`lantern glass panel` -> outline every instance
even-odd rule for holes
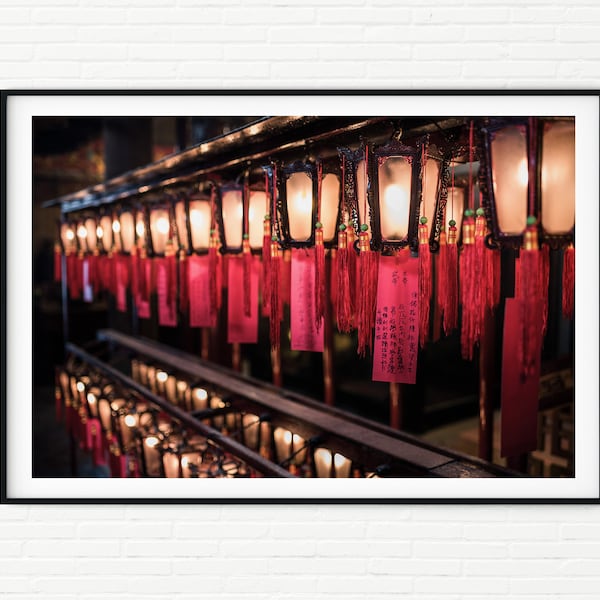
[[[425,163],[422,186],[422,204],[420,212],[421,216],[425,216],[430,227],[433,227],[435,213],[437,200],[438,187],[440,172],[440,165],[439,161],[433,158],[429,157]]]
[[[100,220],[100,227],[102,230],[102,244],[103,248],[107,251],[111,249],[113,245],[113,231],[112,227],[113,223],[111,216],[105,215]]]
[[[495,204],[499,230],[505,234],[517,235],[522,233],[526,227],[528,196],[528,170],[527,147],[527,135],[525,126],[520,125],[506,127],[492,134],[491,145],[491,165]]]
[[[308,173],[304,172],[296,172],[289,177],[286,183],[286,192],[290,237],[295,241],[305,241],[310,238],[312,231],[313,192],[312,179]]]
[[[130,212],[125,212],[120,215],[120,235],[122,250],[125,252],[131,252],[135,243],[135,230],[133,214]]]
[[[383,240],[398,241],[405,239],[408,233],[412,178],[412,168],[411,161],[405,157],[389,157],[381,161],[378,168],[379,196],[380,224]]]
[[[209,201],[199,200],[190,201],[189,208],[192,248],[196,251],[207,250],[209,246],[211,219],[211,207]]]
[[[267,194],[263,191],[251,191],[249,198],[248,218],[249,228],[249,241],[251,249],[257,249],[262,248],[264,229],[263,224],[264,216],[267,210]]]
[[[222,195],[222,215],[226,249],[238,249],[242,246],[243,223],[243,194],[241,189],[225,190]]]
[[[332,241],[336,233],[336,229],[340,198],[340,180],[338,176],[332,173],[327,173],[323,178],[321,186],[321,222],[323,225],[323,238],[326,243]]]
[[[92,218],[87,218],[84,223],[87,232],[86,239],[87,250],[93,252],[97,247],[97,227],[96,220]]]
[[[544,231],[550,234],[564,234],[569,232],[573,229],[575,222],[575,129],[574,122],[553,122],[545,124],[543,133],[542,146],[541,195],[541,221]]]
[[[161,208],[159,209],[153,209],[150,214],[150,226],[152,238],[152,243],[153,251],[158,254],[164,254],[167,243],[170,237],[170,227],[169,210]]]
[[[142,240],[143,244],[146,245],[146,234],[147,236],[145,220],[143,214],[139,211],[136,216],[135,231],[135,235],[138,240]]]
[[[451,220],[455,221],[458,232],[461,231],[464,209],[465,209],[466,191],[465,187],[456,187],[450,186],[448,188],[448,192],[444,223],[445,229],[447,232]]]
[[[358,207],[359,224],[369,224],[369,209],[367,205],[366,190],[367,183],[366,170],[366,164],[365,160],[361,160],[357,163],[356,172],[356,195]]]
[[[65,223],[61,225],[61,238],[63,246],[66,251],[73,251],[76,249],[75,232],[72,226]]]
[[[176,202],[174,209],[175,213],[175,220],[177,228],[178,240],[179,246],[186,250],[190,249],[189,248],[187,232],[187,223],[185,203],[183,200]]]

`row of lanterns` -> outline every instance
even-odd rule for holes
[[[235,182],[206,181],[192,193],[141,199],[139,203],[64,219],[57,251],[56,275],[61,276],[60,254],[66,255],[66,272],[71,298],[88,297],[105,287],[116,295],[120,309],[125,310],[125,288],[130,290],[140,317],[149,317],[149,297],[155,291],[159,300],[159,324],[175,326],[179,312],[188,313],[190,326],[214,327],[221,300],[221,285],[229,288],[229,313],[237,328],[227,336],[230,342],[256,342],[258,289],[262,287],[262,312],[271,319],[271,346],[279,347],[285,262],[281,251],[291,254],[291,349],[322,351],[322,325],[329,300],[340,332],[358,331],[358,353],[374,353],[373,379],[410,383],[415,382],[417,350],[429,340],[429,318],[434,289],[446,334],[459,327],[459,306],[462,306],[461,341],[463,358],[471,359],[480,337],[483,306],[492,309],[499,303],[500,247],[518,248],[516,294],[526,305],[535,299],[547,315],[549,247],[564,249],[563,312],[568,319],[573,317],[575,174],[575,126],[573,118],[510,118],[469,122],[455,137],[435,141],[427,136],[406,145],[396,131],[389,143],[377,146],[365,142],[357,149],[341,148],[338,160],[311,160],[262,166],[259,178],[248,170]],[[533,307],[522,318],[523,365],[532,359],[527,356]],[[221,257],[228,256],[228,280],[222,282]],[[456,171],[469,169],[468,177],[455,177]],[[475,207],[475,187],[479,187],[480,201]],[[326,259],[332,262],[328,281]],[[439,254],[434,265],[430,253]]]
[[[83,363],[71,360],[56,372],[56,406],[57,418],[64,421],[69,432],[82,449],[90,453],[95,465],[107,467],[112,477],[165,477],[169,478],[262,477],[260,473],[200,434],[182,427],[180,423],[142,398],[105,378],[102,374]],[[236,439],[268,460],[276,462],[298,477],[346,477],[377,476],[373,473],[364,474],[346,457],[325,447],[318,446],[286,428],[273,425],[266,416],[238,410],[222,393],[174,376],[161,369],[137,359],[132,361],[132,375],[134,379],[178,407],[197,415],[204,424]]]

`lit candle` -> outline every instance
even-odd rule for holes
[[[156,374],[156,380],[158,383],[158,392],[161,396],[165,396],[166,386],[166,382],[168,378],[168,374],[166,372],[159,370]]]
[[[334,460],[335,476],[337,478],[346,478],[350,477],[350,472],[352,463],[349,459],[339,453],[335,453],[333,459]]]
[[[293,435],[290,431],[280,427],[276,427],[273,433],[278,462],[282,462],[290,456],[292,452],[292,445]]]
[[[267,211],[267,197],[265,191],[250,191],[248,213],[249,235],[249,241],[251,249],[257,249],[262,248],[264,231],[264,223],[263,225],[264,216]]]
[[[224,408],[225,404],[220,396],[212,396],[210,400],[210,409],[217,409]],[[213,424],[215,428],[219,429],[223,428],[224,424],[225,424],[225,420],[223,415],[218,415],[213,418]]]
[[[200,452],[187,452],[182,454],[181,458],[182,476],[185,478],[190,478],[197,472],[197,468],[202,462]]]
[[[132,377],[136,382],[140,382],[140,372],[139,374],[140,365],[139,361],[135,359],[134,358],[131,362],[131,369]]]
[[[152,366],[148,366],[146,373],[147,373],[147,380],[151,390],[153,393],[157,393],[156,377],[156,373],[157,369]]]
[[[249,413],[242,416],[242,421],[244,440],[246,446],[252,449],[258,448],[260,428],[260,421],[259,416]]]
[[[120,428],[122,441],[125,448],[128,446],[133,438],[133,429],[138,426],[138,414],[128,414],[126,415],[121,415],[119,419]]]
[[[190,389],[186,381],[181,380],[177,380],[176,385],[176,390],[177,404],[181,407],[187,410],[188,409],[186,392]]]
[[[397,241],[403,240],[408,232],[408,226],[412,176],[412,168],[409,160],[403,157],[390,157],[379,164],[379,191],[380,221],[382,238],[386,240]]]
[[[195,388],[192,392],[192,408],[194,411],[205,410],[208,406],[208,394],[206,390],[202,388]]]
[[[147,477],[158,477],[161,475],[160,464],[160,460],[159,439],[154,436],[149,436],[143,439],[143,451]]]
[[[173,375],[169,375],[167,379],[165,387],[166,393],[167,398],[171,403],[176,404],[177,400],[177,380]]]
[[[314,452],[314,461],[316,472],[318,478],[329,478],[332,476],[331,472],[332,460],[332,456],[331,451],[325,448],[317,448]]]
[[[150,228],[152,236],[152,243],[154,252],[158,254],[164,254],[169,237],[170,229],[169,214],[167,210],[163,209],[155,209],[151,211],[150,218]]]
[[[87,393],[87,402],[91,416],[94,417],[98,417],[98,411],[97,398],[100,390],[97,388],[91,388],[94,390]]]
[[[242,243],[243,223],[243,214],[242,189],[225,190],[222,194],[222,216],[225,238],[225,242],[228,249],[235,249],[241,247]]]
[[[105,398],[99,400],[98,405],[99,415],[102,426],[105,431],[108,432],[112,430],[112,421],[111,417],[112,415],[111,406],[109,400]]]
[[[191,201],[189,206],[190,222],[190,228],[192,244],[193,249],[197,251],[206,250],[209,246],[211,218],[211,207],[209,201]]]
[[[175,452],[168,451],[163,454],[163,466],[166,478],[180,478],[180,462],[179,455]]]
[[[287,211],[288,209],[290,237],[296,241],[304,241],[310,238],[312,231],[313,189],[312,179],[309,174],[302,172],[296,172],[291,175],[286,183]]]
[[[332,241],[337,231],[337,223],[340,199],[340,178],[335,174],[329,173],[324,175],[322,182],[321,193],[321,221],[323,225],[323,238],[325,242]]]

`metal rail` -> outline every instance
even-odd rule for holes
[[[435,476],[456,476],[468,473],[470,477],[519,476],[514,472],[470,456],[431,446],[412,436],[327,406],[314,400],[231,371],[221,366],[208,363],[175,348],[168,347],[146,338],[133,337],[114,330],[99,330],[97,334],[97,339],[111,343],[156,361],[160,364],[185,372],[198,379],[213,383],[224,390],[238,395],[264,407],[271,411],[315,426],[326,434],[343,439],[354,445],[361,445],[425,471]]]
[[[173,405],[155,394],[125,374],[74,344],[66,343],[66,350],[78,357],[88,364],[102,371],[109,377],[134,390],[164,411],[168,413],[185,425],[193,429],[225,450],[229,451],[255,469],[268,476],[275,477],[293,477],[287,470],[272,462],[265,459],[242,444],[227,436],[209,427],[188,413]]]

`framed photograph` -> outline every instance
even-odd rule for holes
[[[13,503],[286,503],[597,503],[600,499],[600,430],[598,368],[599,91],[133,91],[15,90],[2,93],[2,502]]]

